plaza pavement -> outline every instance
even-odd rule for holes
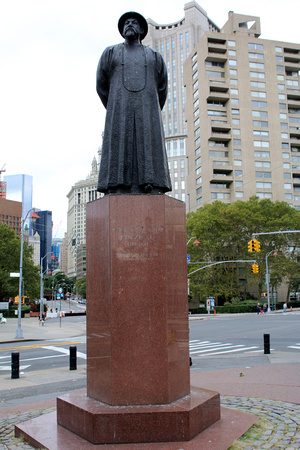
[[[295,357],[295,353],[282,353],[268,354],[269,364],[262,366],[245,367],[241,357],[241,366],[237,368],[205,371],[191,374],[191,385],[220,392],[222,409],[221,420],[202,433],[200,441],[185,443],[110,445],[104,447],[110,449],[168,449],[185,450],[200,449],[224,450],[259,418],[267,419],[265,430],[254,429],[244,447],[249,450],[256,448],[262,449],[267,448],[300,449],[300,357]],[[1,392],[17,388],[27,388],[31,386],[45,384],[54,380],[59,381],[82,379],[86,376],[85,365],[79,365],[77,372],[66,369],[52,369],[45,371],[24,373],[17,379],[11,379],[10,373],[0,374],[0,450],[12,448],[30,449],[30,446],[14,437],[14,425],[38,416],[43,424],[43,417],[55,417],[56,398],[49,398],[32,402],[29,396],[24,403],[1,407]],[[22,320],[23,342],[42,340],[81,338],[85,335],[85,324],[72,323],[63,317],[61,322],[48,320],[44,326],[39,325],[37,318],[27,318]],[[17,319],[8,319],[6,324],[0,324],[0,343],[14,343],[17,326]],[[48,448],[61,450],[73,448],[71,441],[63,448],[54,444]],[[95,448],[91,445],[75,442],[74,448]],[[244,427],[238,427],[243,423]]]

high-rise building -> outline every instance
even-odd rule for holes
[[[207,15],[205,11],[194,1],[184,4],[184,17],[176,22],[167,24],[157,24],[153,19],[147,19],[148,25],[148,33],[143,43],[160,52],[164,59],[167,67],[168,75],[168,96],[162,112],[163,123],[166,141],[166,146],[169,166],[172,184],[172,191],[169,195],[181,200],[186,201],[187,190],[186,187],[187,165],[186,152],[186,97],[183,78],[183,63],[193,50],[204,33],[210,31],[219,31],[219,29]]]
[[[67,223],[68,243],[68,277],[73,277],[77,276],[77,271],[78,255],[79,249],[82,249],[86,242],[86,204],[99,198],[104,194],[97,193],[97,188],[99,164],[94,156],[92,163],[92,170],[86,179],[79,181],[73,186],[67,195],[68,201],[68,219]],[[99,159],[100,157],[100,150],[99,148]]]
[[[300,45],[283,42],[260,39],[260,18],[229,12],[229,19],[219,33],[206,32],[183,66],[187,93],[186,114],[188,125],[187,151],[189,162],[188,189],[189,194],[188,209],[193,212],[206,203],[210,203],[217,199],[229,203],[239,199],[246,200],[255,195],[259,197],[288,202],[293,207],[300,210],[300,76]]]
[[[52,241],[52,251],[51,264],[50,268],[52,273],[56,270],[60,270],[60,256],[61,252],[62,240],[61,238],[53,238]]]
[[[14,230],[20,237],[21,235],[22,213],[22,204],[21,202],[9,200],[4,198],[0,198],[0,222],[8,226]]]
[[[33,229],[34,233],[38,233],[40,237],[40,265],[42,265],[43,274],[51,270],[52,243],[52,211],[44,211],[36,210],[39,217],[33,224]]]
[[[4,180],[6,184],[6,199],[22,202],[22,217],[24,218],[29,210],[32,208],[33,183],[33,177],[29,175],[23,174],[16,175],[8,175],[4,176]],[[27,224],[31,227],[31,222],[28,218]]]
[[[68,273],[68,236],[66,232],[62,240],[62,243],[60,249],[60,271],[64,273],[66,276]]]

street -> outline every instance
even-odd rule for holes
[[[285,313],[267,314],[211,315],[202,320],[190,320],[190,351],[193,361],[192,372],[243,366],[265,365],[270,364],[270,358],[273,362],[281,360],[292,362],[300,362],[300,336],[299,331],[300,311]],[[269,334],[271,355],[264,355],[264,334]]]
[[[191,373],[228,368],[261,366],[279,363],[300,363],[300,341],[299,330],[300,310],[295,312],[259,315],[254,314],[238,315],[215,315],[189,318],[190,333],[190,352],[193,362]],[[4,405],[19,401],[25,396],[40,398],[46,396],[55,396],[59,393],[84,387],[86,383],[86,336],[83,334],[76,337],[61,339],[52,339],[7,343],[1,343],[0,348],[0,378],[9,379],[11,368],[11,353],[15,351],[20,352],[20,380],[25,377],[34,381],[24,396],[24,389],[18,388],[18,382],[15,383],[17,389],[0,390],[0,397]],[[85,326],[86,316],[71,317],[63,317],[62,327],[72,323],[76,327]],[[69,352],[70,346],[77,346],[77,371],[69,371]],[[271,355],[264,355],[264,334],[270,334]],[[53,325],[61,319],[51,319]],[[34,382],[38,376],[38,381],[36,387]]]

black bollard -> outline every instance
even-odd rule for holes
[[[75,346],[70,346],[69,351],[70,349],[70,359],[69,357],[70,370],[76,370],[77,368],[77,347]]]
[[[264,354],[270,354],[270,334],[264,334]]]
[[[13,379],[15,379],[19,378],[19,352],[12,352],[11,357],[11,378]]]

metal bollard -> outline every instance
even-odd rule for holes
[[[77,368],[77,347],[75,346],[70,346],[69,351],[70,349],[70,356],[69,360],[70,370],[76,370]]]
[[[264,354],[270,354],[270,334],[264,334]]]
[[[11,378],[13,379],[15,379],[19,378],[19,352],[12,352],[11,357]]]

